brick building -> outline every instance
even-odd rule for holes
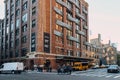
[[[3,49],[2,50],[0,54],[1,54],[2,62],[15,61],[22,61],[26,64],[25,65],[31,68],[35,65],[39,65],[44,64],[48,60],[51,64],[52,68],[56,68],[57,64],[58,63],[62,64],[64,61],[64,63],[76,61],[88,61],[92,59],[86,57],[84,54],[84,51],[87,50],[88,44],[87,44],[89,36],[88,35],[88,4],[83,0],[5,0],[5,21],[4,32],[5,37],[4,38],[4,44],[5,48]]]
[[[107,65],[110,64],[116,64],[117,62],[117,49],[109,39],[109,42],[106,44],[102,43],[101,36],[101,34],[98,34],[98,38],[95,38],[90,40],[90,44],[92,44],[94,49],[93,50],[95,55],[97,55],[99,60],[97,60],[96,64],[100,64],[101,61],[101,64]]]

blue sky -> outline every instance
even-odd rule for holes
[[[120,25],[120,0],[86,0],[84,1],[88,2],[89,6],[89,29],[92,33],[92,35],[90,35],[90,38],[94,38],[97,37],[97,34],[100,33],[102,37],[102,39],[105,43],[109,41],[107,40],[111,40],[114,43],[118,43],[117,46],[118,46],[118,50],[120,50],[120,36],[119,38],[120,32],[120,27],[119,29]],[[3,18],[4,18],[4,5],[3,1],[5,0],[0,0],[0,19]]]

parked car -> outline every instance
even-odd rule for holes
[[[99,67],[102,68],[107,68],[107,66],[103,64]]]
[[[0,73],[10,73],[14,74],[19,73],[19,74],[24,70],[24,66],[22,62],[10,62],[8,63],[3,63],[0,67]]]
[[[59,66],[57,71],[59,75],[60,74],[66,74],[64,73],[68,74],[71,74],[72,70],[72,67],[70,66]]]
[[[110,65],[107,69],[108,74],[109,73],[116,72],[116,73],[120,72],[120,69],[118,65]]]
[[[111,65],[106,65],[106,69],[107,68]]]
[[[99,65],[96,65],[91,68],[93,69],[98,69],[99,67]]]

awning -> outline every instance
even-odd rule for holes
[[[73,62],[82,62],[85,61],[83,62],[93,61],[95,59],[91,58],[85,58],[72,56],[62,55],[57,55],[56,58],[56,60],[60,60]]]

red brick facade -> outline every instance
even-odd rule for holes
[[[12,0],[6,0],[5,3],[6,9],[6,13],[8,12],[8,14],[6,14],[5,21],[5,24],[6,26],[11,23],[11,20],[12,11],[10,10],[13,5],[13,13],[14,17],[13,18],[14,20],[12,21],[14,24],[14,31],[13,29],[14,38],[13,43],[14,41],[14,45],[12,48],[8,47],[8,49],[5,49],[4,52],[7,55],[3,55],[2,62],[13,61],[24,61],[27,66],[29,67],[35,65],[40,65],[45,63],[45,60],[49,59],[51,62],[51,64],[52,68],[56,68],[56,67],[58,63],[57,56],[74,57],[74,59],[77,58],[85,58],[85,54],[84,54],[83,50],[87,50],[87,45],[84,43],[88,42],[88,4],[83,0],[19,0],[21,1],[17,3],[20,5],[16,6],[17,2],[18,1]],[[19,30],[19,34],[18,36],[14,35],[18,32],[16,32],[16,22],[15,22],[18,17],[20,19]],[[49,43],[51,44],[49,45],[45,45],[44,33],[48,33],[50,37]],[[27,12],[27,20],[24,24],[22,21],[23,15],[26,14]],[[27,28],[26,32],[21,32],[22,28],[21,27],[26,24],[27,24]],[[26,43],[22,43],[21,37],[26,36]],[[45,53],[47,52],[44,50],[44,47],[49,47],[50,49],[49,53]],[[19,9],[20,11],[20,15],[16,17],[17,12],[15,12]],[[19,46],[14,46],[17,44],[15,40],[18,39],[19,39]],[[67,63],[72,61],[62,59]],[[7,46],[11,46],[9,42]],[[18,54],[17,58],[16,58],[15,54]],[[7,31],[6,32],[5,30],[5,35],[7,35]],[[33,14],[35,10],[35,15],[33,15]],[[31,33],[35,33],[35,36],[31,36],[34,35],[34,34]],[[18,53],[16,53],[16,50],[18,50]],[[26,3],[27,3],[25,6],[23,5]],[[24,53],[26,55],[21,55]],[[23,8],[26,8],[24,11]],[[6,28],[5,26],[6,30],[7,30],[7,26]],[[9,33],[11,32],[9,29]],[[20,8],[21,6],[22,8],[22,9]],[[9,20],[9,22],[6,21]],[[8,57],[5,56],[8,55]],[[9,4],[9,8],[8,6]]]

